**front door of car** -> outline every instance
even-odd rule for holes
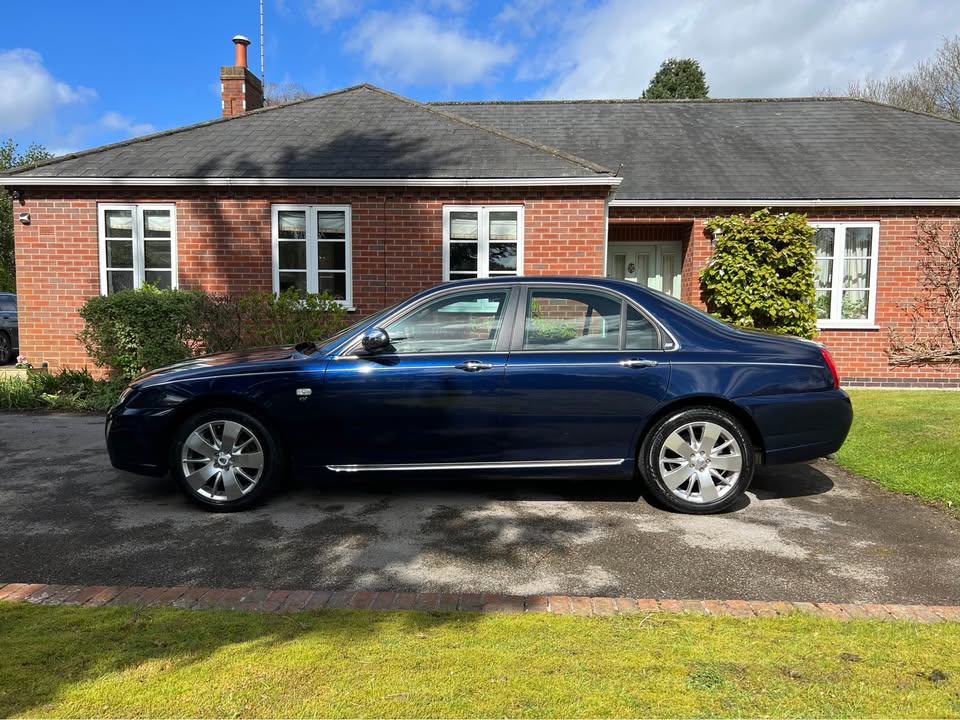
[[[383,326],[392,342],[386,351],[366,356],[358,346],[347,350],[343,356],[330,361],[325,374],[322,409],[323,438],[317,438],[314,465],[424,465],[434,463],[478,463],[498,460],[501,447],[500,395],[509,346],[512,313],[511,294],[517,292],[507,287],[453,291],[428,300]]]
[[[520,306],[504,381],[503,404],[505,440],[504,461],[569,461],[616,460],[633,457],[638,430],[665,395],[671,372],[667,353],[663,351],[660,331],[645,315],[613,293],[581,286],[528,286]]]

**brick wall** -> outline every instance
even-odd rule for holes
[[[193,189],[27,188],[24,203],[15,210],[31,212],[31,225],[16,224],[21,345],[32,362],[47,361],[53,366],[81,366],[90,363],[75,337],[83,325],[76,312],[85,299],[99,293],[96,202],[175,202],[177,207],[179,278],[180,286],[201,286],[212,291],[229,292],[271,288],[270,206],[274,203],[347,204],[352,205],[354,298],[359,317],[442,280],[442,207],[446,204],[525,204],[525,273],[533,275],[556,274],[603,275],[603,188],[546,189],[521,188],[499,191],[433,189],[199,188]],[[890,326],[910,332],[905,309],[919,289],[918,254],[914,238],[917,217],[960,223],[956,209],[906,208],[823,208],[808,213],[811,221],[879,221],[879,261],[876,330],[825,330],[820,337],[832,350],[846,384],[960,387],[960,369],[956,366],[890,367],[884,354]],[[750,210],[738,208],[615,208],[610,208],[610,235],[625,239],[651,236],[631,229],[635,225],[657,226],[658,235],[684,240],[682,299],[700,305],[698,273],[713,250],[703,226],[706,217]]]
[[[99,293],[97,202],[176,202],[180,286],[227,292],[271,289],[271,203],[348,204],[352,205],[354,300],[359,317],[442,281],[442,207],[446,204],[523,204],[525,208],[524,271],[532,275],[557,274],[603,275],[604,188],[554,189],[518,188],[502,191],[419,189],[217,188],[27,188],[24,205],[16,209],[31,213],[31,225],[16,224],[16,236],[21,347],[32,363],[46,361],[53,367],[92,366],[75,337],[83,325],[76,312],[86,299]]]
[[[893,207],[889,208],[817,208],[807,212],[810,221],[879,221],[878,250],[879,254],[876,317],[877,330],[824,330],[818,339],[830,347],[845,385],[960,388],[960,368],[957,364],[904,367],[891,367],[884,352],[888,345],[890,327],[909,337],[911,329],[906,310],[920,289],[919,256],[915,240],[917,219],[940,220],[949,225],[960,221],[956,208]],[[713,252],[710,239],[704,228],[705,219],[713,216],[753,212],[751,208],[634,208],[612,207],[610,211],[611,236],[619,226],[677,224],[685,235],[681,297],[684,301],[701,306],[699,272]],[[804,211],[797,208],[772,208],[776,211]]]

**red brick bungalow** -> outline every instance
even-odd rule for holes
[[[263,110],[259,81],[239,62],[221,70],[224,118],[55,159],[0,178],[15,200],[21,348],[32,362],[61,366],[91,365],[75,336],[82,326],[76,311],[88,297],[150,282],[222,292],[297,288],[335,293],[359,317],[443,280],[489,275],[538,274],[604,275],[627,278],[699,304],[698,274],[712,250],[704,225],[708,217],[767,208],[805,212],[819,229],[817,246],[821,339],[832,349],[846,384],[960,387],[958,365],[892,367],[885,354],[890,328],[910,331],[905,309],[920,289],[915,229],[917,218],[960,221],[960,123],[853,100],[795,99],[786,100],[505,102],[421,104],[366,84]]]

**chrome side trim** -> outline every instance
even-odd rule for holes
[[[627,460],[623,459],[598,459],[594,460],[555,460],[508,462],[447,463],[385,464],[359,465],[355,464],[339,465],[327,465],[326,469],[336,472],[397,471],[455,470],[514,469],[527,469],[581,467],[608,467],[621,465]]]
[[[671,364],[676,365],[711,365],[734,366],[742,365],[761,366],[807,367],[808,368],[821,369],[826,366],[813,364],[778,362],[763,362],[745,361],[729,362],[707,361],[672,361]]]

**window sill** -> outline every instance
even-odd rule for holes
[[[860,330],[877,331],[883,328],[869,321],[859,322],[836,322],[826,321],[824,322],[818,322],[817,326],[818,330]]]

